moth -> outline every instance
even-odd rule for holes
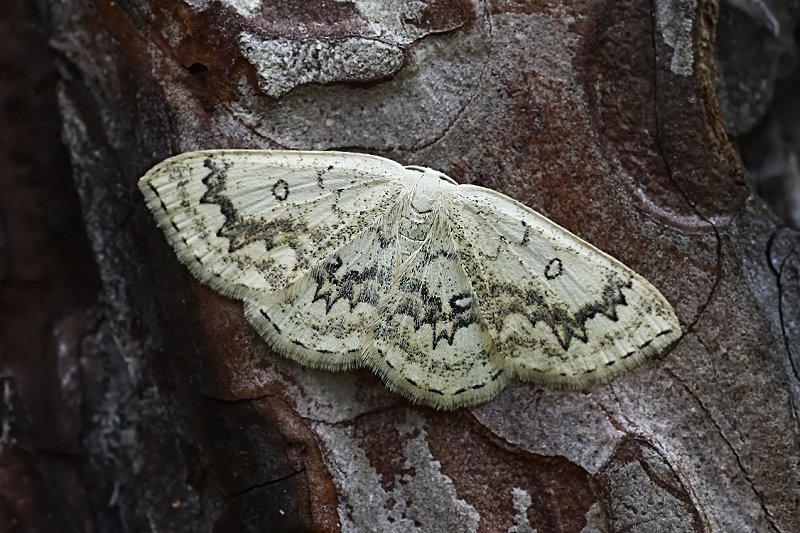
[[[629,268],[528,207],[496,191],[473,185],[460,185],[441,172],[418,166],[406,166],[378,156],[340,152],[212,150],[186,153],[162,161],[141,178],[138,185],[155,220],[180,260],[199,281],[226,296],[243,302],[246,319],[276,352],[309,367],[337,370],[368,366],[393,390],[416,402],[443,409],[474,405],[495,397],[512,378],[571,389],[605,381],[659,353],[682,335],[673,308],[656,288]]]

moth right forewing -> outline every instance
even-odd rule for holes
[[[576,387],[608,379],[652,356],[680,336],[681,330],[671,306],[656,288],[629,268],[532,210],[495,191],[471,186],[461,186],[451,213],[453,234],[460,258],[477,295],[480,309],[509,371],[525,379],[565,386]]]

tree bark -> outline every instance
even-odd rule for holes
[[[59,489],[36,500],[76,530],[101,531],[581,531],[800,531],[800,435],[796,411],[799,394],[797,233],[781,229],[749,192],[740,163],[724,131],[717,102],[713,46],[717,6],[712,0],[599,0],[591,2],[428,0],[417,2],[230,0],[63,0],[49,5],[49,21],[61,79],[58,96],[75,183],[97,277],[84,255],[51,271],[80,310],[46,332],[41,364],[62,370],[60,385],[4,396],[4,420],[30,420],[29,447],[2,442],[0,475],[21,485],[18,469],[64,473]],[[197,284],[177,260],[145,208],[135,182],[153,164],[181,151],[212,148],[353,149],[442,170],[460,182],[488,186],[516,198],[631,266],[658,287],[675,307],[686,334],[665,355],[611,382],[582,391],[551,390],[531,383],[515,383],[487,405],[444,413],[413,405],[391,393],[367,370],[337,373],[306,369],[274,354],[244,320],[241,305]],[[26,292],[30,315],[51,321],[59,307]],[[67,425],[52,446],[69,457],[47,458],[48,417]],[[4,349],[5,390],[20,388],[18,368]],[[13,252],[12,235],[29,235],[6,224],[4,248]],[[5,311],[3,327],[14,340],[23,338]],[[61,193],[46,191],[39,202],[61,206]],[[24,225],[11,200],[3,200],[5,215]],[[62,366],[68,362],[80,378],[66,386]],[[4,295],[19,279],[6,267]],[[58,152],[52,131],[41,149]],[[17,521],[28,512],[5,504]],[[98,304],[84,301],[96,289]]]

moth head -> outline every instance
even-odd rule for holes
[[[447,175],[443,173],[426,167],[411,165],[405,167],[406,169],[424,174],[434,175],[440,179],[450,183],[457,186],[457,182],[454,179]]]

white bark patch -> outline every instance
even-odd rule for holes
[[[475,509],[459,497],[451,480],[441,472],[441,464],[433,458],[427,444],[423,420],[410,412],[405,421],[399,424],[400,438],[407,439],[404,446],[405,460],[402,470],[414,473],[396,476],[392,487],[384,491],[380,477],[367,456],[352,436],[350,428],[319,424],[316,429],[327,465],[340,496],[339,511],[342,533],[352,533],[370,531],[383,531],[417,533],[423,531],[435,533],[476,532],[480,517]]]
[[[537,533],[537,531],[530,522],[527,514],[528,510],[532,504],[532,500],[530,495],[527,491],[515,487],[512,491],[512,501],[515,513],[514,516],[514,525],[508,529],[508,533]]]
[[[243,16],[249,17],[259,12],[262,6],[262,0],[183,0],[188,4],[198,9],[205,9],[212,1],[216,1],[217,3],[231,7],[238,13]]]
[[[352,81],[363,82],[389,77],[403,67],[404,53],[402,48],[373,39],[358,37],[330,39],[315,38],[293,39],[280,37],[264,38],[244,31],[239,38],[239,46],[242,53],[256,69],[260,89],[269,96],[277,98],[300,86],[312,83],[323,84]]]
[[[697,4],[696,0],[655,0],[657,27],[664,42],[673,49],[673,53],[670,63],[670,69],[673,74],[684,76],[690,76],[693,71],[694,61],[693,22],[696,16]]]

